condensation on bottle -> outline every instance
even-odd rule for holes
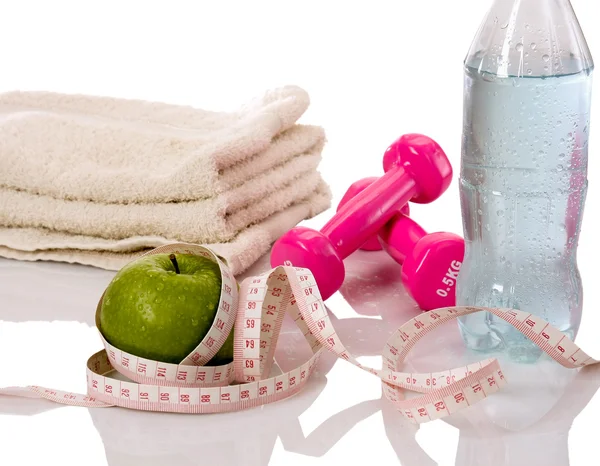
[[[495,0],[482,23],[464,62],[464,99],[462,148],[459,187],[465,242],[465,255],[457,283],[457,304],[518,309],[543,318],[571,338],[575,338],[581,321],[583,297],[582,284],[577,264],[577,248],[586,196],[593,61],[574,10],[568,0]],[[459,328],[467,348],[483,352],[502,352],[518,362],[536,361],[541,353],[539,348],[512,326],[487,312],[480,312],[459,319]]]

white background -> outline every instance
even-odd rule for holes
[[[428,231],[444,230],[462,234],[457,182],[462,124],[462,61],[489,3],[481,0],[307,1],[127,1],[0,1],[0,91],[23,89],[95,94],[171,102],[219,110],[232,109],[268,88],[295,83],[310,92],[311,106],[300,122],[324,126],[328,139],[320,169],[334,192],[333,208],[353,180],[380,175],[383,150],[402,133],[421,132],[439,141],[456,171],[451,188],[433,204],[411,208],[412,216]],[[267,408],[261,413],[206,418],[158,417],[145,413],[97,414],[76,408],[49,409],[44,405],[0,397],[0,464],[15,465],[41,463],[66,465],[207,464],[289,465],[338,464],[348,460],[417,465],[540,464],[531,451],[545,454],[545,464],[572,465],[595,464],[594,435],[600,404],[595,397],[586,409],[569,399],[554,411],[560,420],[522,432],[523,424],[534,424],[558,399],[567,376],[555,368],[539,368],[519,385],[528,394],[510,421],[483,421],[476,416],[463,426],[437,420],[408,435],[392,413],[359,404],[380,397],[378,380],[340,361],[290,404]],[[100,345],[90,320],[98,295],[113,274],[85,267],[0,261],[0,386],[35,383],[82,391],[84,361]],[[363,314],[352,334],[365,327],[365,334],[354,341],[357,351],[362,341],[372,356],[392,327],[414,314],[414,306],[404,297],[394,264],[381,255],[357,255],[354,275],[367,279],[362,260],[396,274],[391,288],[355,288],[359,294],[369,290],[383,319],[365,309],[364,303],[349,295],[332,297],[330,307],[342,321]],[[597,255],[595,230],[600,193],[600,165],[596,156],[600,124],[595,124],[600,92],[593,97],[588,179],[590,184],[580,244],[579,264],[584,283],[584,317],[578,343],[591,353],[600,356],[600,346],[594,334],[600,319],[594,315],[599,303],[594,293]],[[600,47],[596,1],[572,0],[593,55]],[[591,398],[598,376],[576,388]],[[436,347],[422,359],[440,363],[443,354]],[[328,212],[306,223],[319,228],[332,213]],[[546,382],[557,389],[545,387],[544,396],[534,396]],[[568,436],[570,417],[579,415]],[[487,416],[501,411],[488,404]],[[356,405],[351,414],[333,415]],[[499,433],[499,425],[517,433]],[[70,353],[63,361],[58,357],[61,350]],[[377,366],[377,357],[364,359]]]

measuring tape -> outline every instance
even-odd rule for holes
[[[116,406],[140,410],[185,413],[212,413],[242,410],[285,399],[299,392],[309,379],[323,350],[327,350],[381,379],[384,395],[406,419],[414,423],[422,423],[442,418],[475,404],[503,387],[506,381],[497,360],[491,357],[474,364],[440,372],[424,373],[401,372],[402,365],[411,348],[429,332],[458,317],[487,310],[515,327],[561,365],[571,369],[598,363],[561,332],[539,317],[518,310],[477,307],[448,307],[423,313],[402,325],[390,338],[382,350],[383,369],[376,369],[362,365],[345,348],[333,327],[313,276],[310,270],[286,265],[277,267],[259,276],[245,279],[239,288],[225,262],[210,250],[201,246],[175,242],[152,250],[144,255],[167,253],[202,255],[218,264],[222,275],[221,299],[212,326],[196,349],[178,365],[149,360],[124,352],[113,346],[102,336],[99,319],[102,297],[96,310],[96,322],[105,349],[91,356],[87,363],[87,395],[67,392],[35,386],[0,388],[0,394],[44,398],[62,404],[95,408]],[[276,376],[270,376],[275,363],[274,354],[285,313],[294,320],[312,350],[311,358],[293,370]],[[234,361],[222,366],[206,366],[234,329]],[[115,370],[127,379],[115,378]],[[407,397],[412,392],[417,396]]]

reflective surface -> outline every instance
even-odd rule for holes
[[[411,215],[427,232],[448,231],[463,236],[456,171],[459,167],[462,100],[460,67],[468,44],[489,3],[478,0],[451,2],[446,0],[369,2],[345,2],[341,21],[339,2],[304,1],[300,7],[278,2],[179,2],[173,7],[145,2],[141,22],[139,2],[106,1],[92,11],[89,2],[0,1],[3,63],[0,87],[4,90],[48,90],[147,99],[222,110],[235,108],[255,93],[283,83],[299,84],[309,91],[312,103],[305,123],[324,126],[328,139],[321,168],[334,193],[333,207],[352,183],[366,176],[382,176],[381,155],[390,141],[409,131],[422,131],[439,141],[456,172],[448,191],[431,205],[411,205]],[[559,378],[553,365],[511,373],[507,389],[448,422],[441,420],[415,428],[406,424],[382,401],[379,380],[347,363],[323,359],[320,377],[313,378],[305,391],[282,403],[235,415],[176,416],[111,409],[104,411],[59,407],[39,400],[0,399],[0,465],[118,466],[207,464],[206,458],[220,460],[219,465],[442,465],[567,465],[582,466],[597,464],[597,420],[600,408],[595,372],[589,372],[579,385]],[[0,386],[33,383],[72,390],[85,390],[85,361],[102,346],[91,320],[96,301],[113,274],[78,266],[18,263],[0,260],[0,341]],[[376,356],[394,327],[417,312],[399,282],[399,266],[378,253],[354,253],[346,262],[350,274],[343,288],[326,302],[347,345],[374,366],[380,364]],[[589,353],[600,358],[598,299],[595,292],[600,250],[597,246],[598,167],[590,160],[590,183],[578,259],[584,283],[584,311],[577,342]],[[411,362],[421,370],[459,364],[462,352],[455,325],[449,324],[411,354]],[[597,1],[572,0],[592,49],[598,51]],[[319,230],[332,215],[330,211],[307,225]],[[576,399],[561,398],[569,382]],[[600,126],[592,124],[591,147]],[[67,358],[55,360],[60,350],[69,351]],[[594,93],[595,106],[600,109],[600,93]],[[526,387],[519,396],[507,390]],[[37,368],[33,374],[24,363]]]
[[[306,389],[289,400],[244,412],[198,416],[139,412],[116,408],[90,410],[82,408],[57,406],[46,401],[0,397],[0,460],[4,464],[47,464],[105,466],[208,464],[208,460],[220,465],[338,464],[343,461],[378,461],[382,464],[423,465],[587,465],[594,452],[596,417],[600,412],[597,391],[600,384],[600,368],[592,367],[579,372],[564,369],[552,361],[543,360],[534,365],[519,365],[500,359],[509,384],[503,391],[454,416],[417,427],[405,422],[382,397],[378,379],[327,353]],[[0,386],[34,383],[69,390],[85,391],[85,360],[101,346],[92,322],[96,301],[114,273],[85,267],[46,263],[37,264],[0,260],[0,307],[3,319],[0,323]],[[382,252],[358,251],[345,262],[349,274],[342,289],[327,301],[334,325],[349,350],[363,362],[379,368],[379,352],[388,337],[400,324],[420,312],[401,286],[400,266]],[[456,325],[448,324],[430,335],[415,347],[408,360],[409,366],[419,371],[444,369],[483,358],[464,350]],[[284,370],[294,364],[299,335],[288,321],[283,328],[276,358]],[[577,343],[596,357],[600,352],[599,345],[584,332]],[[247,273],[255,274],[270,268],[266,256]]]

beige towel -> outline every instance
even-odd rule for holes
[[[117,240],[134,236],[160,236],[198,243],[229,241],[243,229],[283,209],[315,192],[322,180],[321,175],[316,171],[321,155],[317,152],[295,158],[283,165],[249,180],[235,189],[208,199],[184,202],[147,204],[105,204],[94,202],[65,200],[8,189],[0,189],[0,227],[42,228],[79,235],[85,235]]]
[[[298,87],[290,86],[268,92],[234,112],[222,113],[166,104],[101,97],[33,92],[14,92],[0,95],[0,256],[25,260],[57,260],[117,269],[134,255],[167,242],[183,241],[210,245],[228,259],[236,274],[242,272],[265,252],[276,238],[302,220],[314,216],[329,207],[331,193],[317,170],[325,140],[323,128],[294,124],[308,106],[308,95]]]
[[[28,261],[53,261],[83,264],[110,270],[117,270],[136,257],[148,250],[178,240],[161,237],[132,237],[121,240],[109,240],[88,236],[71,235],[42,229],[26,228],[0,228],[0,257]],[[315,216],[330,207],[331,193],[329,188],[323,181],[314,193],[287,208],[244,230],[228,242],[206,243],[204,244],[225,258],[236,276],[244,272],[255,262],[268,252],[273,242],[288,230],[303,220]]]
[[[0,94],[0,186],[66,199],[106,202],[164,202],[202,199],[224,192],[241,182],[310,149],[325,140],[322,128],[294,125],[310,104],[306,91],[294,86],[288,86],[267,92],[263,96],[255,98],[235,112],[215,112],[183,106],[134,100],[40,92],[12,92]]]

